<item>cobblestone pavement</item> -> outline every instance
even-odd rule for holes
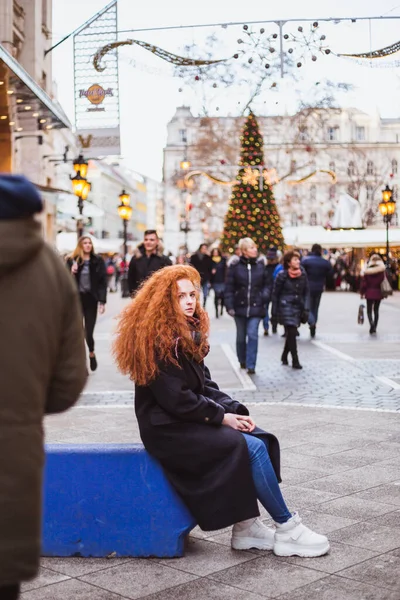
[[[300,358],[304,368],[301,372],[281,365],[280,360],[283,344],[280,334],[264,337],[260,326],[259,349],[256,373],[251,379],[244,372],[239,370],[235,355],[235,332],[233,320],[227,315],[217,320],[210,309],[212,350],[206,362],[221,388],[227,390],[237,399],[246,402],[260,402],[364,408],[400,412],[400,293],[382,303],[378,335],[369,336],[367,323],[360,327],[356,321],[359,297],[350,293],[325,293],[322,299],[316,340],[310,340],[308,327],[302,326],[298,341]],[[100,319],[96,333],[99,370],[91,376],[87,387],[80,401],[80,405],[123,405],[133,403],[133,387],[130,381],[118,374],[110,356],[113,319],[125,302],[116,295],[110,295],[109,314]],[[211,309],[212,298],[208,301]]]

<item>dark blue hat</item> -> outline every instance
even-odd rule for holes
[[[17,219],[31,216],[42,211],[43,205],[40,195],[36,187],[25,177],[21,175],[0,174],[0,220]]]

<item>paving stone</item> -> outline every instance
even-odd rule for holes
[[[30,581],[22,583],[22,590],[23,592],[31,590],[45,586],[65,580],[70,578],[66,576],[48,569],[48,568],[41,567],[38,576],[34,579]]]
[[[185,556],[181,558],[169,559],[152,559],[157,563],[199,576],[205,576],[238,564],[255,559],[255,555],[245,551],[236,551],[209,541],[189,537],[188,541],[185,548]]]
[[[342,570],[340,576],[377,586],[381,588],[391,590],[399,594],[400,586],[400,551],[396,552],[390,552],[370,559],[361,564]]]
[[[43,557],[41,560],[41,565],[46,568],[61,574],[67,575],[70,577],[77,577],[97,571],[116,566],[128,562],[133,559],[125,558],[113,558],[109,559],[105,558],[74,558]]]
[[[360,522],[333,532],[329,535],[331,540],[358,547],[368,549],[375,552],[387,552],[395,549],[400,548],[400,528],[387,527],[368,522]]]
[[[97,586],[91,585],[75,579],[69,579],[69,580],[39,588],[22,594],[21,597],[22,600],[129,600],[130,596],[122,596],[101,588]]]
[[[378,525],[390,527],[400,527],[400,509],[393,512],[388,513],[375,518],[368,519],[369,522]]]
[[[121,595],[130,599],[134,599],[154,593],[196,579],[194,575],[172,568],[159,564],[153,560],[135,559],[126,564],[110,568],[80,577],[81,581],[98,586],[113,593]]]
[[[309,558],[291,557],[280,559],[288,563],[321,571],[326,573],[333,574],[345,568],[367,560],[377,555],[377,553],[363,548],[355,548],[355,547],[337,543],[330,540],[331,536],[329,536],[331,548],[329,554],[316,558]]]
[[[152,594],[145,597],[145,600],[260,600],[265,599],[265,595],[260,595],[256,594],[208,579],[201,579],[169,589],[156,594]]]
[[[354,581],[348,580],[338,576],[332,575],[316,582],[305,586],[291,593],[280,596],[279,600],[398,600],[398,593]]]
[[[210,578],[243,590],[259,594],[267,598],[275,598],[285,593],[324,577],[322,573],[314,570],[292,565],[282,561],[273,555],[267,557],[257,558],[243,565],[240,565],[211,575]]]
[[[397,481],[367,489],[362,491],[355,494],[355,496],[363,499],[377,501],[388,504],[396,505],[400,506],[400,477]]]
[[[360,494],[355,494],[342,497],[319,504],[311,509],[315,509],[321,513],[326,513],[338,517],[343,517],[360,521],[373,517],[392,512],[395,508],[395,506],[376,501],[368,500],[360,496]]]

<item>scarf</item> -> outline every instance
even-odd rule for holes
[[[369,263],[366,267],[364,273],[366,275],[371,275],[379,273],[384,272],[386,268],[383,262],[381,261],[377,261],[375,262]]]
[[[288,269],[288,274],[290,278],[296,278],[300,277],[302,272],[299,266],[297,269],[289,266]]]
[[[213,256],[212,259],[215,263],[218,263],[223,259],[219,256]]]
[[[191,334],[191,336],[196,346],[199,347],[202,340],[202,336],[199,329],[200,320],[194,317],[186,317]],[[198,363],[202,362],[209,352],[209,345],[206,350],[201,352],[199,351],[194,352],[192,356]],[[175,345],[175,355],[178,361],[178,353],[179,343],[180,337],[177,337]]]

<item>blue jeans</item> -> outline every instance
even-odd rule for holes
[[[255,369],[258,346],[258,330],[261,317],[250,317],[234,316],[237,330],[236,344],[237,356],[240,363],[246,365],[247,369]]]
[[[205,282],[200,286],[202,287],[203,297],[203,306],[205,307],[206,302],[209,292],[210,288],[210,284],[209,282]]]
[[[315,293],[310,293],[310,306],[309,319],[308,321],[310,326],[312,326],[316,325],[318,318],[318,314],[319,308],[322,292],[319,292]]]
[[[248,448],[253,480],[255,485],[258,499],[276,523],[282,524],[288,521],[292,516],[287,507],[282,495],[277,478],[270,459],[265,443],[257,437],[243,433],[247,444]]]
[[[264,318],[263,319],[263,326],[265,331],[268,331],[269,327],[269,308],[270,302],[268,302],[266,306],[266,314]]]

